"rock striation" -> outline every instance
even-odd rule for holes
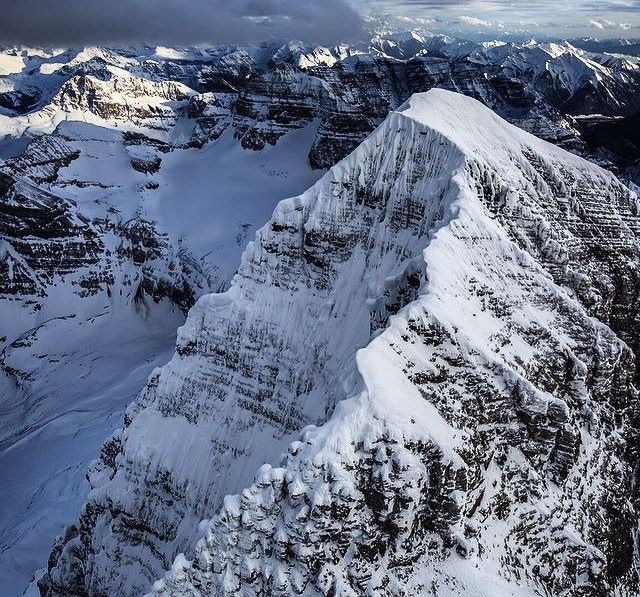
[[[17,299],[32,299],[42,304],[51,288],[59,283],[68,284],[76,295],[82,297],[113,291],[113,287],[136,285],[138,296],[145,294],[157,302],[166,297],[185,312],[194,303],[198,277],[154,223],[138,217],[128,221],[106,217],[91,217],[63,192],[55,193],[59,170],[68,166],[82,154],[61,136],[45,136],[34,139],[20,157],[5,162],[0,168],[0,241],[4,249],[0,258],[0,295]]]
[[[229,291],[202,297],[190,312],[169,365],[156,370],[89,472],[92,491],[78,521],[54,547],[41,588],[42,595],[126,595],[142,593],[171,566],[171,570],[152,586],[155,595],[305,595],[494,594],[584,596],[637,594],[637,464],[640,422],[633,355],[639,343],[638,296],[640,214],[637,196],[605,170],[516,128],[473,99],[440,89],[415,96],[386,118],[376,131],[304,194],[282,202],[245,252]]]

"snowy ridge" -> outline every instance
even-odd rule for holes
[[[123,595],[142,590],[177,551],[189,550],[199,520],[225,503],[221,514],[205,525],[191,564],[180,556],[168,576],[154,587],[156,594],[310,594],[397,594],[398,590],[454,595],[473,587],[480,595],[507,594],[590,594],[638,586],[633,568],[635,527],[629,517],[635,501],[628,450],[636,443],[632,353],[594,314],[618,331],[629,321],[620,311],[638,277],[638,199],[605,171],[514,128],[472,99],[439,90],[416,96],[390,117],[363,144],[302,196],[283,202],[246,251],[230,291],[201,298],[180,330],[176,356],[156,373],[91,472],[93,490],[77,529],[55,548],[43,586],[53,596],[80,586],[86,593]],[[338,404],[328,422],[292,444],[281,468],[262,467],[255,484],[239,497],[222,497],[243,487],[262,461],[272,461],[305,424],[322,422]],[[614,241],[605,253],[592,230],[603,230]],[[629,345],[638,344],[635,324],[625,330]]]
[[[125,553],[135,566],[140,561],[157,569],[164,564],[156,558],[159,548],[170,552],[190,541],[204,512],[220,503],[224,494],[240,489],[264,460],[274,459],[305,424],[323,421],[337,400],[344,396],[342,385],[349,384],[353,351],[367,343],[372,327],[368,298],[385,292],[385,280],[405,264],[411,273],[411,260],[420,256],[423,236],[443,214],[424,205],[422,217],[412,214],[402,187],[389,190],[386,172],[397,171],[413,148],[402,148],[392,126],[381,129],[382,143],[394,147],[392,152],[379,152],[373,144],[365,145],[303,196],[280,204],[272,220],[245,252],[240,269],[227,294],[204,296],[193,308],[185,325],[179,331],[177,351],[171,363],[153,376],[146,391],[126,416],[127,426],[104,450],[122,452],[120,459],[129,471],[114,475],[112,457],[102,459],[91,475],[94,491],[86,514],[93,519],[89,524],[109,524],[113,536],[120,535],[120,519],[142,521],[143,536],[95,539],[106,544],[92,549]],[[144,578],[116,573],[121,589],[112,583],[120,562],[114,557],[104,558],[92,560],[91,582],[130,594],[128,582],[143,583]],[[382,206],[373,211],[363,205],[370,196],[387,196],[395,212],[385,225],[386,233],[374,226]],[[442,175],[446,162],[433,161],[431,181],[441,179],[446,193],[447,181]],[[365,211],[365,217],[355,220],[342,205],[345,192],[350,196],[350,207]],[[165,478],[163,494],[150,496],[145,485]],[[364,186],[359,191],[346,183],[356,168]],[[106,499],[121,512],[114,517],[102,505]],[[412,144],[416,152],[430,150],[415,137]],[[419,234],[404,229],[410,216]],[[370,256],[364,253],[361,242],[371,247]],[[213,450],[210,460],[198,455]],[[169,499],[173,508],[158,507]],[[335,333],[338,326],[348,333]],[[370,175],[380,172],[372,183]],[[138,486],[130,492],[130,482]]]
[[[629,596],[638,583],[631,552],[623,575],[617,570],[616,533],[603,538],[588,520],[614,520],[603,505],[615,498],[607,492],[630,491],[629,465],[624,463],[622,443],[611,442],[611,402],[617,390],[626,394],[627,408],[637,403],[628,348],[607,328],[588,316],[572,295],[556,285],[529,254],[518,248],[482,205],[470,173],[463,167],[453,175],[460,196],[451,206],[452,220],[436,232],[424,253],[427,281],[418,298],[390,319],[389,326],[356,356],[363,387],[358,394],[340,404],[326,426],[305,431],[300,441],[291,445],[282,469],[264,465],[250,489],[225,499],[221,515],[202,525],[203,534],[192,563],[179,556],[165,579],[154,584],[154,596],[218,595],[360,594],[517,595],[560,594],[600,595],[614,589]],[[498,171],[527,146],[554,152],[503,123],[481,107],[464,130],[460,129],[460,112],[472,107],[458,96],[434,91],[413,98],[400,113],[454,140],[467,155],[488,155]],[[548,377],[566,361],[570,368],[568,389],[552,395]],[[623,480],[610,479],[608,471],[613,461],[623,475]],[[580,170],[586,166],[565,156],[553,155]],[[602,387],[621,375],[617,389]],[[631,500],[615,506],[631,513]],[[600,355],[590,355],[592,343],[599,345]],[[536,422],[546,427],[546,437],[535,428]],[[602,464],[601,450],[612,460]],[[633,523],[625,531],[635,537]]]
[[[157,129],[159,136],[174,128],[181,107],[195,92],[183,84],[173,81],[156,81],[133,75],[121,68],[109,65],[102,65],[97,73],[92,72],[75,74],[62,84],[50,102],[37,111],[24,115],[0,116],[0,126],[5,133],[20,136],[26,132],[51,134],[62,121],[77,121],[112,127],[121,122],[124,130],[147,131]]]

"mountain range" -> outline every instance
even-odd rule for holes
[[[199,48],[87,48],[61,51],[7,48],[0,55],[0,289],[4,324],[0,344],[3,502],[2,566],[14,591],[35,571],[43,595],[220,594],[437,594],[574,595],[631,594],[637,589],[637,501],[638,399],[633,361],[638,344],[638,157],[638,57],[583,50],[573,43],[470,42],[440,35],[413,33],[377,36],[366,46],[312,47],[299,42]]]

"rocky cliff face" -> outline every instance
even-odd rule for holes
[[[126,223],[97,218],[91,220],[71,201],[48,191],[34,183],[31,177],[21,177],[6,173],[18,171],[20,167],[9,161],[1,174],[0,235],[4,250],[0,263],[0,294],[17,299],[36,299],[36,306],[46,300],[49,288],[59,283],[66,284],[80,297],[113,292],[113,288],[136,286],[139,299],[145,294],[157,302],[166,297],[186,311],[196,299],[191,284],[195,286],[198,282],[186,261],[182,261],[153,223],[140,218]],[[56,154],[50,161],[60,166],[68,155],[73,160],[73,155]],[[39,146],[50,144],[45,141],[35,143]],[[55,150],[60,150],[60,144],[56,144]]]
[[[94,74],[81,73],[75,74],[63,84],[48,109],[67,111],[79,111],[91,113],[105,120],[122,120],[152,128],[161,126],[166,129],[166,119],[172,120],[175,116],[173,103],[188,99],[194,92],[184,85],[173,81],[151,81],[132,76],[125,70],[105,65],[101,72]]]
[[[637,298],[640,224],[637,197],[607,172],[515,128],[473,100],[442,90],[415,96],[384,122],[374,134],[302,196],[282,202],[245,252],[239,271],[227,293],[202,297],[189,314],[170,364],[156,371],[89,473],[93,489],[79,521],[55,547],[41,589],[44,594],[128,595],[145,591],[179,551],[187,552],[153,588],[156,595],[387,594],[479,594],[630,595],[637,591],[637,520],[638,393],[634,385],[634,350],[638,342]],[[262,466],[252,486],[236,495],[263,462],[273,462],[289,446],[280,467]]]

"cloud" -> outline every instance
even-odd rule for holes
[[[472,26],[483,27],[492,27],[494,23],[474,17],[463,15],[458,18],[458,21],[463,24]]]
[[[362,32],[360,16],[345,0],[69,0],[3,0],[0,21],[0,42],[30,45],[69,45],[123,43],[155,43],[185,45],[201,43],[240,43],[253,40],[258,41],[270,38],[297,39],[318,43],[334,43],[356,39]]]
[[[598,0],[594,2],[589,1],[584,4],[583,9],[596,12],[600,14],[615,13],[624,13],[637,15],[640,11],[640,0]]]
[[[633,24],[629,22],[614,22],[610,20],[606,19],[598,19],[600,20],[590,19],[589,22],[589,26],[600,30],[609,29],[615,29],[619,28],[626,31],[627,30],[638,28],[638,26]]]
[[[396,4],[418,9],[439,8],[449,8],[472,3],[474,0],[402,0]]]

